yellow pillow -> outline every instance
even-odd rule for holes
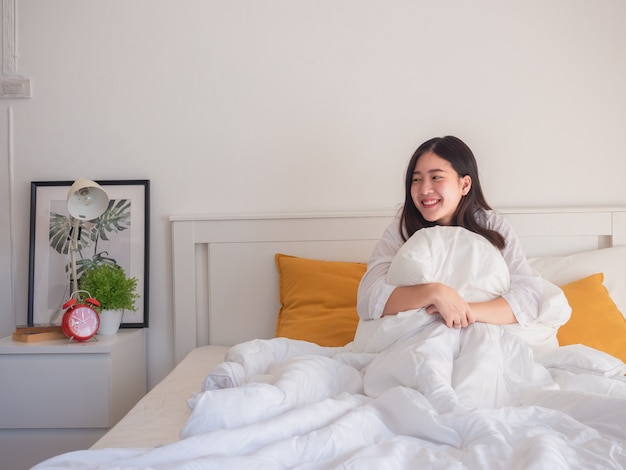
[[[278,317],[276,329],[276,336],[313,342],[323,346],[342,346],[353,340],[359,319],[356,309],[358,284],[366,269],[366,264],[360,263],[325,261],[302,258],[277,253],[275,257],[279,275],[279,294],[281,306]]]
[[[604,276],[601,272],[582,279],[566,284],[561,287],[572,309],[571,319],[558,329],[557,338],[560,345],[581,344],[592,347],[612,355],[626,362],[626,320],[609,295],[603,283]]]

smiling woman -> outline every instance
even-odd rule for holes
[[[482,235],[501,249],[504,245],[502,238],[498,233],[487,229],[474,218],[475,209],[492,210],[484,195],[480,181],[477,162],[471,149],[461,139],[451,136],[429,139],[418,147],[408,164],[405,183],[405,201],[403,211],[406,227],[406,233],[402,235],[405,240],[418,230],[425,227],[436,225],[453,225],[462,226]],[[419,175],[426,175],[433,183],[433,188],[416,183],[415,173],[420,180]],[[448,209],[441,209],[441,204],[432,205],[433,201],[441,203]],[[428,207],[423,203],[424,199],[428,202]],[[435,185],[435,180],[442,183]],[[433,195],[440,199],[432,199]]]
[[[405,202],[400,216],[387,229],[374,250],[359,289],[359,315],[364,319],[374,319],[412,309],[425,308],[428,314],[440,314],[448,327],[463,328],[477,321],[497,324],[524,323],[537,317],[541,296],[540,280],[527,263],[517,236],[508,222],[488,205],[481,187],[476,160],[470,148],[457,137],[447,136],[430,139],[418,147],[408,164],[405,183]],[[419,230],[437,225],[462,227],[483,237],[501,251],[512,279],[511,287],[497,298],[481,302],[468,302],[454,289],[442,283],[436,282],[402,286],[396,286],[386,280],[391,260],[408,239]]]

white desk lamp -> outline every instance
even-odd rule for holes
[[[72,294],[78,291],[78,282],[76,272],[76,251],[78,251],[78,241],[81,221],[92,220],[97,218],[103,214],[107,209],[109,201],[108,195],[96,182],[80,177],[78,177],[69,189],[67,197],[67,204],[72,224],[70,246],[70,256],[72,275]]]

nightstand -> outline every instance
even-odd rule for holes
[[[144,329],[122,329],[116,335],[100,336],[83,343],[60,340],[31,343],[14,342],[10,336],[0,339],[0,457],[2,468],[14,470],[25,469],[49,457],[69,451],[88,448],[119,420],[146,392],[146,333]]]

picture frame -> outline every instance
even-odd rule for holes
[[[120,328],[140,328],[149,326],[149,262],[150,180],[95,180],[109,196],[109,205],[104,214],[95,220],[81,222],[79,249],[76,253],[77,275],[78,280],[83,269],[91,263],[99,264],[103,262],[114,263],[124,268],[128,277],[136,277],[139,297],[135,302],[136,312],[125,310]],[[70,231],[72,225],[67,207],[67,193],[74,181],[31,181],[30,194],[30,230],[28,296],[28,325],[60,325],[64,311],[61,307],[70,297],[72,291],[69,247]]]

